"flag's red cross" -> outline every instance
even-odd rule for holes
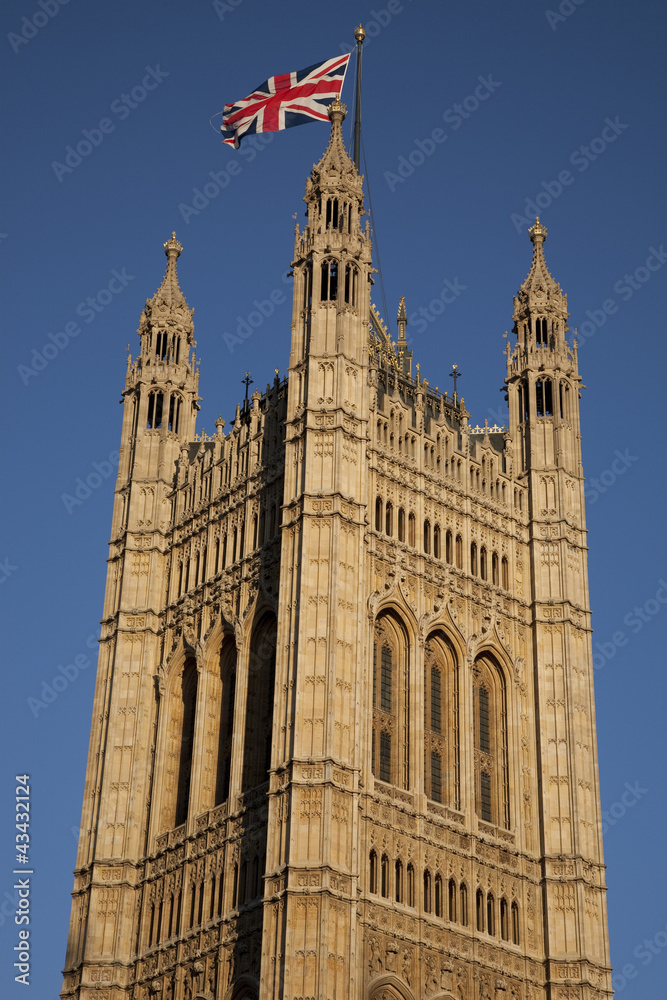
[[[349,56],[345,55],[312,67],[308,70],[276,75],[242,101],[224,107],[222,131],[226,141],[236,144],[247,131],[268,132],[286,128],[285,113],[303,117],[300,122],[297,118],[289,124],[298,124],[309,119],[327,120],[326,104],[327,98],[332,99],[340,93]]]

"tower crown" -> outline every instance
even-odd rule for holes
[[[540,223],[539,216],[529,231],[529,236],[533,245],[533,257],[529,272],[514,300],[514,331],[518,336],[520,349],[529,354],[541,348],[556,353],[565,349],[565,334],[567,330],[567,297],[552,276],[545,261],[543,247],[547,234],[547,228]]]
[[[194,310],[190,309],[180,288],[177,272],[177,260],[184,248],[172,232],[172,237],[164,245],[165,253],[167,257],[167,268],[161,284],[151,299],[147,299],[145,307],[142,313],[138,332],[141,338],[141,361],[144,366],[187,363],[188,348],[194,345],[194,328],[192,320]]]

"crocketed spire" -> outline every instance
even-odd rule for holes
[[[314,165],[306,186],[306,201],[315,190],[338,191],[356,196],[361,201],[363,180],[357,171],[345,147],[342,132],[342,124],[347,112],[346,106],[337,98],[329,105],[328,112],[332,125],[329,143],[318,163]]]
[[[144,312],[142,314],[139,334],[144,333],[147,327],[163,329],[167,327],[177,329],[179,333],[187,334],[188,340],[192,337],[193,329],[192,317],[194,310],[190,309],[179,285],[177,271],[177,260],[183,249],[182,245],[173,232],[172,238],[165,243],[164,247],[168,262],[166,271],[162,283],[152,298],[147,300]]]
[[[526,320],[530,314],[545,316],[552,314],[564,321],[567,317],[567,297],[549,272],[544,256],[543,247],[548,232],[537,216],[534,226],[529,229],[529,236],[533,245],[533,257],[530,270],[514,300],[514,319],[516,323]]]

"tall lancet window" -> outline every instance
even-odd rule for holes
[[[177,699],[177,712],[180,707],[180,742],[178,760],[178,771],[176,785],[176,796],[174,825],[178,826],[186,822],[190,793],[197,695],[198,677],[195,661],[191,659],[186,662],[180,680],[180,706]]]
[[[271,757],[272,729],[275,679],[276,635],[276,621],[274,615],[266,615],[254,628],[250,646],[246,711],[243,770],[243,790],[246,791],[268,780]]]
[[[216,806],[228,799],[232,748],[236,674],[236,648],[233,636],[227,635],[223,641],[220,653],[220,661],[218,710],[216,714],[219,728],[218,733],[215,798]]]
[[[408,670],[408,638],[404,627],[394,615],[387,613],[380,616],[376,622],[373,659],[373,712],[372,767],[374,775],[382,781],[407,789],[409,785],[409,703]]]
[[[321,301],[336,301],[338,297],[338,261],[326,259],[321,263]]]
[[[424,776],[426,795],[434,801],[444,803],[455,809],[460,809],[460,744],[459,721],[459,675],[455,654],[451,643],[442,632],[434,632],[429,636],[425,645],[424,662],[425,715],[424,722],[425,743],[424,748]]]
[[[507,719],[507,701],[504,675],[498,665],[489,656],[482,656],[476,660],[473,673],[474,699],[474,752],[476,813],[482,821],[506,828],[510,826],[509,797]]]

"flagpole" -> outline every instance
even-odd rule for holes
[[[361,122],[361,74],[362,52],[362,44],[367,34],[361,24],[355,31],[355,38],[357,42],[356,92],[354,134],[354,154],[353,158],[355,167],[358,173],[360,164],[360,144]]]

